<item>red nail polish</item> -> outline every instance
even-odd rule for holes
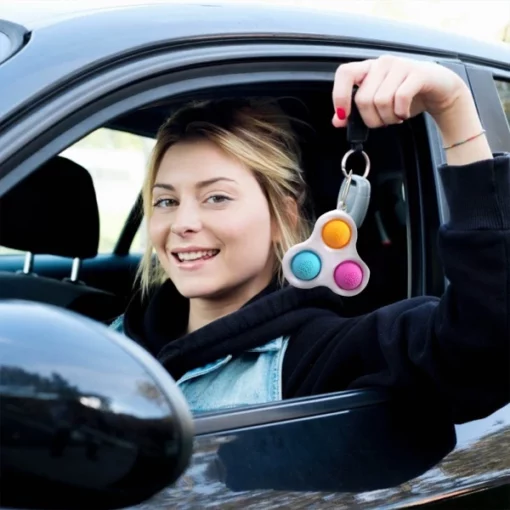
[[[345,120],[346,116],[346,113],[344,109],[342,108],[337,108],[336,111],[337,115],[340,120]]]

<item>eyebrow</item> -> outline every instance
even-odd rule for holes
[[[220,181],[226,181],[236,183],[236,181],[232,179],[224,177],[219,177],[197,182],[196,187],[200,189]],[[175,187],[171,184],[159,183],[155,183],[152,188],[160,188],[165,189],[171,191],[175,191]]]

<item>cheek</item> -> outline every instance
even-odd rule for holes
[[[163,248],[165,246],[168,230],[167,222],[156,214],[149,219],[148,226],[148,232],[150,240],[152,244],[156,250]]]
[[[267,255],[271,245],[271,223],[269,211],[261,208],[255,213],[244,216],[239,215],[224,222],[222,228],[224,241],[235,249],[235,254],[252,259],[254,255],[258,257]]]

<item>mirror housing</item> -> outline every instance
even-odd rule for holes
[[[193,421],[184,397],[171,377],[151,355],[136,343],[98,323],[69,311],[43,304],[19,301],[2,301],[0,305],[0,475],[2,506],[27,509],[110,509],[126,507],[140,503],[174,482],[185,470],[191,457],[193,434]]]

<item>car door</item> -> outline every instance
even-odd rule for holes
[[[202,508],[209,507],[236,508],[241,506],[249,508],[409,508],[504,509],[508,502],[508,426],[493,419],[500,426],[469,433],[459,429],[457,447],[450,453],[454,440],[451,432],[422,410],[414,418],[410,419],[411,409],[392,409],[391,401],[382,393],[367,390],[292,401],[223,413],[215,413],[195,418],[196,435],[193,458],[187,471],[173,487],[165,490],[138,508]]]
[[[403,507],[441,500],[487,488],[495,488],[491,493],[484,492],[483,509],[499,508],[506,493],[500,489],[509,476],[508,455],[502,447],[501,437],[507,437],[508,425],[492,428],[488,426],[455,443],[454,430],[435,416],[432,409],[419,405],[402,408],[381,391],[363,390],[289,401],[197,416],[195,449],[190,467],[178,483],[144,504],[142,508],[200,508],[208,506],[260,508],[278,507],[349,508]],[[124,63],[115,54],[115,63],[102,61],[96,69],[88,67],[89,75],[54,87],[37,109],[29,109],[0,133],[0,195],[47,158],[57,154],[89,132],[125,112],[161,98],[200,92],[207,89],[258,83],[274,86],[285,82],[331,81],[338,61],[377,56],[389,48],[370,49],[347,45],[340,47],[325,39],[319,45],[296,37],[291,43],[270,41],[232,40],[227,44],[189,45],[152,53],[145,47],[132,59],[127,51]],[[416,198],[409,210],[411,267],[409,295],[417,295],[428,288],[426,264],[436,264],[425,251],[424,228],[428,225],[420,189],[421,183],[439,196],[433,176],[422,173],[408,176],[411,195]],[[424,151],[440,154],[439,141],[431,124],[423,124],[426,128],[415,136]],[[12,75],[17,71],[14,64],[8,70]],[[26,63],[19,63],[19,69],[25,69]],[[430,216],[441,218],[437,211]]]

